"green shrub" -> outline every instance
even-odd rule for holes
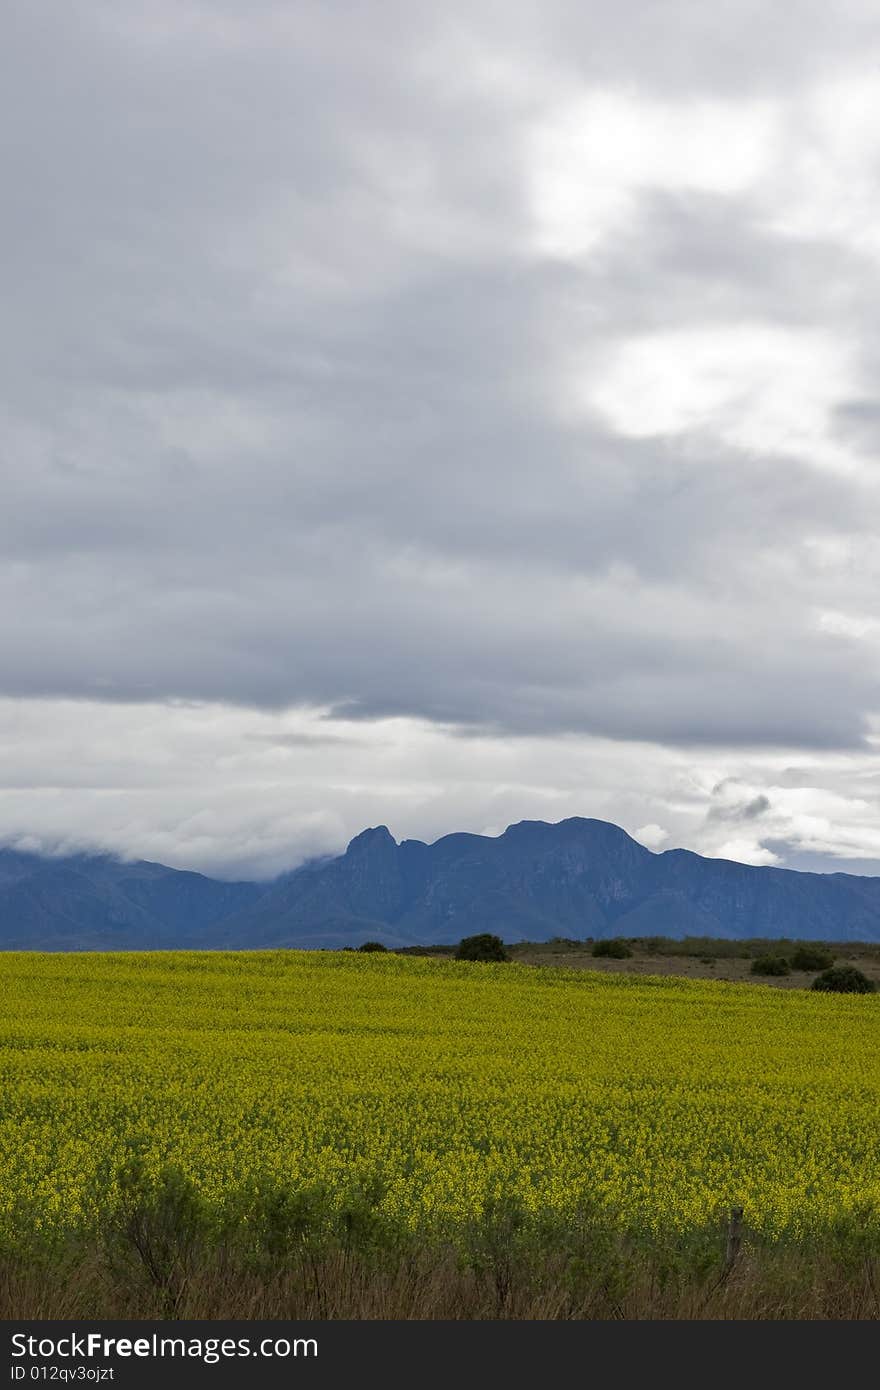
[[[387,949],[385,945],[376,941],[367,941],[357,948],[361,952],[385,952]]]
[[[592,949],[592,956],[620,959],[632,957],[633,953],[627,942],[617,938],[596,941]]]
[[[764,976],[786,976],[790,974],[790,967],[788,961],[781,956],[767,954],[756,957],[752,962],[751,973]]]
[[[658,936],[651,936],[640,939],[641,948],[645,954],[654,955],[666,953],[668,949],[668,944],[665,938]]]
[[[456,959],[460,960],[489,962],[509,960],[509,956],[500,937],[487,933],[483,933],[461,939],[456,952]]]
[[[834,956],[828,951],[823,948],[806,945],[798,947],[790,957],[790,963],[793,969],[805,971],[824,971],[830,969],[834,962]]]
[[[858,993],[870,993],[876,990],[876,983],[855,967],[843,965],[830,968],[817,976],[812,985],[813,990],[829,992]]]
[[[128,1154],[117,1172],[118,1196],[116,1206],[107,1215],[103,1237],[106,1256],[117,1280],[134,1270],[151,1286],[163,1318],[173,1318],[187,1287],[190,1271],[211,1234],[212,1220],[208,1207],[192,1182],[175,1164],[165,1165],[155,1176],[149,1173],[144,1156],[146,1149],[144,1141],[138,1137],[130,1145]]]

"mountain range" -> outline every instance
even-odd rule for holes
[[[0,848],[0,949],[74,950],[273,947],[338,948],[373,939],[390,946],[455,943],[463,936],[489,930],[508,941],[620,936],[794,937],[803,939],[880,941],[880,878],[839,873],[819,874],[706,858],[680,848],[654,854],[612,823],[576,817],[555,824],[524,820],[495,837],[456,832],[430,844],[415,840],[395,841],[385,825],[363,830],[340,856],[312,861],[270,883],[227,882],[145,861],[126,862],[105,855],[50,857]]]

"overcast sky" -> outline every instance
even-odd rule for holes
[[[729,0],[446,0],[286,0],[8,0],[4,13],[0,129],[5,214],[0,222],[0,841],[40,848],[100,847],[221,874],[270,875],[384,821],[399,840],[577,814],[613,819],[655,850],[678,845],[751,862],[880,873],[880,477],[880,10],[868,0]]]

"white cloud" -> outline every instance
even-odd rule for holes
[[[659,825],[652,823],[640,827],[633,832],[633,837],[648,848],[655,851],[665,844],[669,839],[669,832]]]
[[[780,857],[770,850],[757,843],[754,839],[743,837],[738,837],[727,841],[709,853],[709,857],[730,860],[753,865],[778,866],[780,862]]]
[[[880,184],[876,175],[880,153],[880,96],[875,71],[863,72],[857,62],[852,69],[818,80],[791,108],[786,140],[772,186],[765,190],[766,223],[772,230],[790,237],[836,241],[855,252],[876,257],[880,252]]]
[[[631,338],[613,352],[607,364],[574,385],[584,403],[599,411],[619,433],[638,438],[694,433],[740,450],[771,457],[777,455],[836,471],[852,472],[860,463],[831,433],[832,409],[854,391],[854,371],[846,345],[824,330],[784,328],[770,323],[719,323],[696,328],[664,330]]]
[[[270,877],[315,854],[336,853],[365,826],[386,823],[396,838],[434,839],[455,829],[495,835],[517,820],[592,816],[616,822],[653,851],[681,845],[709,855],[759,863],[781,862],[776,842],[830,860],[880,860],[880,751],[869,758],[816,753],[795,770],[776,752],[757,754],[734,750],[676,751],[655,744],[570,736],[500,739],[414,719],[344,720],[316,707],[264,712],[201,702],[105,704],[97,701],[0,700],[0,842],[48,852],[103,849],[230,877]],[[857,767],[861,796],[848,790]]]
[[[880,619],[868,614],[854,614],[827,610],[818,612],[817,622],[820,629],[833,635],[860,641],[876,640],[880,635]]]
[[[690,100],[678,102],[653,100],[638,90],[592,89],[553,105],[533,127],[527,137],[526,157],[535,231],[535,248],[542,254],[576,259],[595,250],[610,234],[623,231],[634,210],[637,197],[648,190],[697,191],[726,195],[744,192],[754,186],[772,159],[777,118],[773,107],[766,102]]]

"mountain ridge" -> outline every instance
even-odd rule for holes
[[[493,931],[508,941],[568,937],[639,936],[793,937],[828,940],[880,940],[880,878],[838,873],[825,874],[707,858],[683,848],[652,852],[612,822],[573,816],[557,823],[525,820],[510,825],[497,837],[455,831],[430,844],[413,838],[396,842],[386,825],[368,827],[353,838],[343,854],[313,860],[267,884],[222,881],[144,861],[123,861],[104,855],[53,858],[0,849],[0,949],[339,948],[373,938],[389,946],[449,944],[478,931]]]

